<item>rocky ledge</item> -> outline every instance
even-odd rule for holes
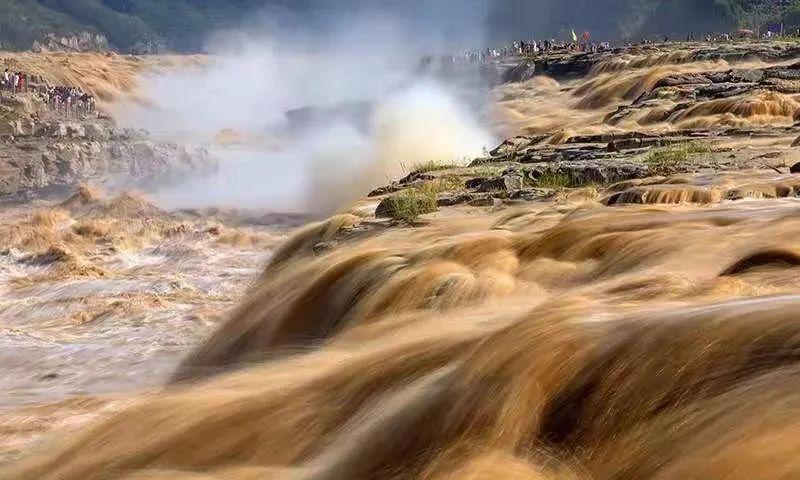
[[[686,63],[698,61],[717,61],[738,62],[748,60],[759,60],[767,62],[778,62],[800,56],[800,46],[793,43],[776,43],[730,43],[708,44],[661,44],[626,47],[595,53],[578,53],[566,51],[558,51],[524,59],[503,73],[502,81],[506,83],[526,81],[537,75],[545,75],[558,80],[581,78],[587,75],[597,66],[604,62],[611,69],[624,67],[626,60],[623,56],[649,57],[652,65],[659,63],[659,56],[669,57],[669,63]],[[646,66],[647,60],[641,66]]]
[[[218,164],[205,148],[152,140],[145,131],[116,127],[111,119],[95,115],[79,120],[60,119],[42,109],[31,108],[25,100],[4,96],[0,110],[3,120],[0,124],[0,197],[19,196],[27,197],[45,189],[73,186],[88,181],[116,188],[126,188],[167,181],[186,175],[213,171]]]
[[[153,141],[143,132],[128,130],[120,130],[102,123],[55,122],[48,124],[40,124],[35,132],[26,134],[0,137],[0,195],[27,194],[39,189],[61,186],[69,186],[88,181],[122,187],[167,180],[179,176],[210,170],[216,167],[216,161],[202,148]]]

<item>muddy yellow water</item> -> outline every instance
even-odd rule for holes
[[[65,201],[44,201],[5,207],[2,215],[0,265],[0,364],[0,414],[14,418],[2,427],[2,455],[15,455],[40,431],[48,430],[50,422],[58,423],[60,407],[40,407],[64,402],[65,422],[81,419],[71,408],[91,405],[88,414],[105,401],[95,397],[106,395],[118,395],[160,385],[170,378],[180,358],[209,334],[261,270],[273,248],[285,238],[286,227],[247,226],[224,216],[164,212],[139,196],[127,194],[102,198],[85,189]],[[22,413],[26,409],[50,413],[42,417],[34,413]]]
[[[0,478],[58,480],[468,479],[709,479],[796,478],[800,473],[800,182],[788,167],[719,172],[712,169],[560,191],[546,199],[520,204],[446,208],[410,224],[346,214],[300,228],[286,241],[281,231],[213,226],[208,218],[166,218],[141,199],[85,200],[79,196],[42,214],[19,213],[0,230],[9,251],[3,256],[0,325],[4,330],[2,391],[0,431],[9,444]],[[499,90],[524,122],[507,126],[553,134],[557,128],[581,131],[628,128],[603,122],[610,109],[650,88],[652,69],[702,68],[679,55],[651,60],[623,59],[568,87],[542,78]],[[790,124],[798,105],[793,95],[760,92],[725,103],[698,103],[677,120],[732,118],[774,126]],[[796,157],[788,139],[724,140],[730,151],[776,149],[789,160]]]
[[[507,135],[524,134],[552,134],[551,142],[558,143],[574,135],[636,131],[665,132],[677,130],[722,127],[744,127],[766,125],[781,126],[793,124],[793,113],[800,107],[796,94],[784,94],[773,91],[754,89],[741,96],[696,102],[688,109],[672,117],[667,114],[682,102],[689,101],[680,87],[661,87],[657,96],[647,101],[635,114],[620,121],[604,121],[617,107],[630,104],[651,91],[665,78],[677,75],[689,75],[705,72],[724,72],[733,69],[743,70],[793,64],[796,60],[768,64],[761,61],[729,62],[723,60],[709,61],[693,61],[685,56],[687,52],[676,52],[668,54],[634,55],[604,61],[596,65],[588,78],[558,81],[545,76],[538,76],[525,82],[505,85],[495,90],[496,103],[492,110],[495,127]]]

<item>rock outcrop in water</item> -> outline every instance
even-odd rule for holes
[[[4,135],[0,134],[0,196],[27,193],[33,193],[37,190],[53,187],[66,187],[89,181],[122,187],[153,182],[159,182],[184,175],[209,173],[217,165],[206,149],[153,141],[144,132],[116,128],[106,121],[53,121],[28,125],[16,125]]]
[[[711,61],[740,62],[754,60],[769,62],[776,62],[799,57],[800,47],[790,43],[780,44],[746,44],[724,43],[716,45],[698,44],[694,46],[685,46],[677,44],[677,49],[666,46],[636,46],[595,53],[577,53],[561,52],[539,55],[532,59],[527,59],[506,71],[502,78],[504,82],[519,82],[528,80],[541,74],[560,80],[565,80],[586,77],[598,66],[605,63],[613,69],[618,69],[654,66],[660,64],[683,64],[692,62]],[[625,60],[626,55],[633,57]]]
[[[66,117],[61,113],[54,112],[42,103],[37,94],[13,95],[3,92],[0,104],[0,197],[21,194],[31,194],[43,189],[74,186],[87,181],[118,187],[126,187],[166,181],[190,174],[208,174],[216,168],[216,160],[202,147],[153,140],[145,131],[116,127],[112,119],[102,114]]]

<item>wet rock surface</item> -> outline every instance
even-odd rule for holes
[[[727,142],[748,142],[754,139],[793,138],[800,135],[800,126],[779,127],[767,126],[756,128],[732,128],[713,130],[679,130],[657,134],[633,131],[617,134],[576,135],[557,145],[548,143],[546,137],[537,135],[513,137],[501,143],[485,157],[474,159],[469,166],[430,173],[412,173],[398,181],[372,191],[370,197],[378,197],[448,178],[451,187],[439,193],[438,207],[458,206],[489,207],[518,202],[532,202],[546,200],[562,190],[586,187],[615,190],[604,202],[609,205],[628,203],[645,203],[652,193],[635,183],[649,179],[663,180],[665,175],[696,174],[768,169],[783,174],[800,172],[800,168],[791,149],[781,148],[751,150],[726,147]],[[748,198],[749,193],[732,191],[722,195],[729,200]],[[794,196],[797,188],[778,189],[778,196]],[[667,188],[661,195],[668,195]]]
[[[677,62],[715,61],[739,62],[749,60],[759,60],[767,62],[777,62],[797,57],[800,53],[800,47],[790,44],[729,44],[686,46],[676,48],[663,45],[646,45],[616,48],[608,51],[593,53],[558,51],[522,60],[504,72],[502,78],[505,83],[525,81],[537,75],[544,75],[560,80],[584,77],[589,74],[596,65],[611,59],[618,59],[622,54],[637,55],[649,55],[670,54]],[[753,70],[733,75],[743,81],[758,82],[764,77],[763,72]],[[676,78],[670,81],[678,81],[677,85],[693,83],[709,83],[708,78],[703,76],[683,75],[682,78]],[[798,78],[792,70],[782,69],[772,73],[772,78]]]

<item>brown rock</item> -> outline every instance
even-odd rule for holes
[[[481,195],[477,196],[467,203],[474,207],[491,207],[501,205],[502,201],[490,195]]]
[[[482,183],[479,187],[479,192],[508,191],[520,190],[524,185],[524,179],[522,175],[518,174],[507,174],[502,176],[490,179]]]

